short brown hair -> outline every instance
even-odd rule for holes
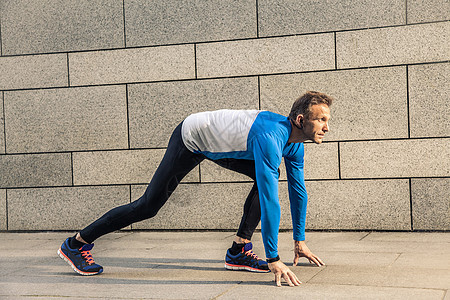
[[[325,104],[330,107],[333,101],[333,98],[323,93],[318,92],[314,91],[308,91],[294,102],[289,115],[289,119],[295,120],[299,114],[303,114],[307,118],[310,112],[311,105]]]

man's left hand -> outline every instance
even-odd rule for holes
[[[293,265],[296,266],[300,257],[304,257],[308,259],[310,263],[314,263],[318,266],[322,266],[325,265],[324,263],[319,257],[312,253],[306,245],[305,241],[294,241],[294,253],[295,255]]]

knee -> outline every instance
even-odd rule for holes
[[[134,212],[134,214],[138,216],[138,218],[142,220],[154,217],[157,213],[159,209],[155,208],[154,205],[151,205],[151,202],[146,199],[145,194],[144,195],[135,201],[130,204],[132,209]]]

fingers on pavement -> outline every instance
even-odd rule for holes
[[[276,285],[279,287],[281,287],[281,274],[276,274],[275,277]]]
[[[317,266],[321,266],[325,265],[322,260],[318,257],[314,255],[310,260],[311,263],[311,259]]]
[[[302,283],[292,271],[289,272],[277,274],[275,276],[276,285],[279,287],[281,287],[282,286],[281,281],[282,278],[286,281],[289,286],[298,286]]]
[[[298,262],[299,258],[300,257],[296,255],[293,262],[293,266],[296,266]]]

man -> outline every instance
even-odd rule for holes
[[[94,275],[102,272],[103,268],[95,263],[90,252],[93,246],[92,242],[100,236],[125,227],[131,224],[154,216],[165,203],[182,179],[187,174],[204,159],[208,159],[226,168],[245,174],[254,180],[254,184],[244,204],[244,213],[233,246],[227,251],[225,267],[229,269],[243,269],[260,272],[272,271],[275,275],[276,284],[281,287],[281,277],[291,286],[296,286],[301,283],[296,276],[279,258],[277,248],[280,213],[280,206],[278,198],[278,170],[283,156],[285,160],[293,225],[294,245],[294,266],[302,256],[319,266],[324,264],[321,259],[312,253],[305,244],[305,227],[307,196],[304,182],[303,163],[304,150],[303,143],[308,140],[320,144],[328,128],[332,98],[319,92],[308,92],[294,102],[288,118],[268,111],[248,110],[223,110],[193,114],[188,117],[174,130],[163,158],[143,196],[132,203],[114,208],[71,238],[66,239],[57,253],[72,266],[75,271],[83,275]],[[252,251],[251,237],[260,220],[267,262],[260,259]]]

